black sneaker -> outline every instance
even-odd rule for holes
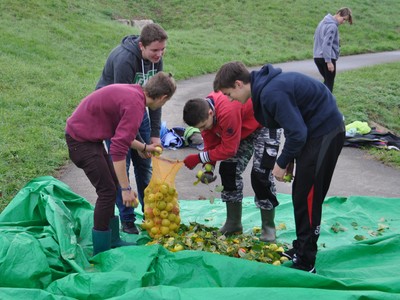
[[[316,272],[315,266],[311,265],[302,265],[294,263],[293,264],[291,267],[292,268],[304,271],[315,274]]]
[[[281,253],[281,256],[288,258],[289,260],[293,260],[293,258],[295,255],[296,250],[293,248],[290,249],[286,251]]]
[[[301,259],[296,256],[296,254],[294,254],[292,258],[293,263],[291,267],[292,268],[304,271],[311,273],[316,273],[316,270],[314,265],[308,264],[303,263]]]
[[[132,221],[123,221],[121,222],[122,226],[122,231],[129,234],[139,234],[139,232],[134,222]]]

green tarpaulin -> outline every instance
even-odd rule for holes
[[[352,196],[347,198],[333,197],[326,199],[323,210],[323,219],[316,266],[318,274],[311,274],[289,268],[291,262],[278,266],[200,251],[184,251],[173,253],[158,245],[145,246],[149,239],[147,235],[122,235],[125,240],[136,241],[138,245],[118,248],[91,257],[91,231],[93,223],[93,206],[80,196],[72,192],[68,186],[52,177],[40,177],[31,181],[21,190],[0,215],[0,299],[140,299],[231,299],[276,299],[281,296],[290,299],[316,298],[323,299],[400,299],[400,198],[385,198]],[[208,201],[180,201],[182,223],[196,222],[212,226],[220,226],[225,218],[225,206],[218,198],[213,205]],[[290,243],[295,236],[292,206],[289,195],[279,194],[280,205],[276,211],[278,242]],[[243,226],[250,233],[254,226],[260,226],[260,215],[251,198],[245,198],[243,206]]]

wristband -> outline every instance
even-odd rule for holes
[[[126,187],[128,188],[122,188],[121,186],[121,191],[131,191],[132,190],[131,186]]]
[[[204,164],[205,164],[211,161],[210,156],[209,158],[209,154],[206,150],[206,152],[200,152],[199,155],[200,161]]]
[[[142,152],[145,152],[146,150],[147,144],[144,144],[144,148]]]

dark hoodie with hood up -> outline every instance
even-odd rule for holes
[[[281,154],[277,160],[277,164],[282,168],[284,168],[297,157],[308,139],[316,138],[324,135],[343,124],[343,117],[338,108],[336,103],[336,99],[323,83],[303,74],[294,72],[284,72],[280,69],[269,64],[264,66],[261,70],[251,72],[251,93],[256,120],[268,128],[284,128],[285,142]]]
[[[96,86],[96,90],[108,85],[116,83],[123,83],[144,85],[150,77],[163,70],[163,64],[162,59],[157,63],[152,63],[151,61],[143,59],[139,46],[139,36],[135,35],[131,35],[123,38],[122,43],[112,50],[107,59],[101,76]],[[151,125],[151,137],[160,137],[161,121],[161,108],[154,111],[153,110],[149,110]]]

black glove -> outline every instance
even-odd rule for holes
[[[214,172],[204,172],[200,178],[200,181],[205,184],[208,184],[215,181],[217,177],[217,176],[212,173]]]
[[[207,164],[203,164],[203,168],[204,172],[202,176],[200,177],[200,181],[205,184],[208,184],[216,180],[217,176],[214,176],[214,171],[215,165],[211,163],[205,163]]]

